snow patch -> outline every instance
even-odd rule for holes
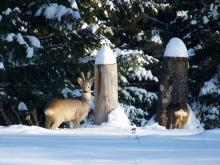
[[[27,55],[26,58],[32,58],[34,54],[34,51],[32,47],[27,47],[26,51]]]
[[[210,120],[217,120],[219,115],[219,112],[217,108],[215,107],[210,107],[212,108],[208,110],[208,113],[207,118]]]
[[[97,24],[92,24],[90,25],[89,25],[85,28],[89,30],[94,34],[96,34],[96,33],[99,28],[99,25]]]
[[[203,128],[200,122],[196,117],[193,111],[192,111],[190,106],[188,105],[187,104],[188,110],[189,108],[190,113],[188,121],[185,126],[184,129],[194,130],[199,129],[199,130],[203,130]]]
[[[188,54],[187,49],[185,45],[182,40],[176,37],[175,37],[171,39],[170,39],[167,45],[165,50],[164,57],[183,57],[188,58]]]
[[[139,32],[136,36],[138,41],[141,41],[143,39],[144,35],[145,35],[143,31]]]
[[[209,20],[207,16],[203,16],[203,23],[206,24],[210,21]]]
[[[26,36],[29,40],[31,43],[31,45],[37,48],[40,48],[41,46],[41,44],[39,40],[34,36]]]
[[[2,62],[0,62],[0,70],[4,70],[5,68],[4,67],[4,63]]]
[[[109,9],[115,11],[116,11],[116,10],[112,1],[108,0],[106,2],[107,7],[108,5],[109,7]]]
[[[120,89],[120,90],[126,99],[131,101],[135,101],[135,97],[136,98],[141,102],[146,101],[150,103],[151,104],[153,100],[157,99],[157,95],[155,93],[146,91],[145,89],[134,87],[126,87],[122,89]],[[133,98],[130,93],[133,93],[131,94],[135,96]]]
[[[72,8],[78,10],[78,6],[76,2],[76,0],[68,0],[70,3]]]
[[[196,117],[194,113],[191,109],[189,105],[187,105],[189,109],[190,113],[189,118],[186,124],[183,129],[177,129],[180,130],[186,130],[184,131],[191,130],[195,130],[202,131],[204,130],[201,124],[197,118]],[[150,130],[154,129],[159,130],[168,130],[164,127],[159,125],[155,120],[155,114],[148,122],[146,125],[146,129],[150,129]],[[171,129],[174,130],[178,130],[176,129]]]
[[[131,126],[129,120],[126,115],[123,108],[119,106],[120,107],[118,107],[111,111],[108,115],[108,122],[106,123],[102,123],[102,126],[114,127],[125,128],[130,128]]]
[[[157,77],[153,76],[153,75],[151,71],[152,70],[147,70],[143,67],[139,66],[139,67],[132,68],[134,67],[129,68],[129,71],[133,71],[132,72],[130,75],[132,79],[136,79],[136,77],[139,81],[146,80],[151,80],[157,82],[159,81]]]
[[[61,93],[62,93],[64,98],[68,98],[68,95],[70,95],[74,97],[80,97],[81,95],[80,90],[79,89],[71,90],[70,88],[66,87],[63,89],[62,89]]]
[[[86,29],[89,25],[88,24],[84,22],[81,27],[81,30]]]
[[[7,35],[5,39],[6,41],[11,42],[12,42],[15,36],[15,34],[14,33],[11,33],[7,34]]]
[[[19,8],[17,7],[16,7],[12,10],[11,8],[7,8],[6,10],[1,13],[4,15],[10,15],[13,11],[20,12],[21,12]]]
[[[197,21],[195,20],[191,20],[190,24],[192,25],[196,25],[197,23]]]
[[[22,45],[26,44],[26,42],[25,42],[23,37],[19,32],[16,37],[17,37],[17,42]]]
[[[191,57],[195,55],[195,51],[200,50],[202,49],[202,45],[200,44],[199,44],[193,48],[188,49],[188,55]]]
[[[129,61],[132,58],[137,58],[138,63],[139,61],[140,66],[143,66],[143,64],[151,64],[159,62],[157,59],[144,53],[142,50],[138,50],[122,49],[116,48],[113,50],[116,55],[116,57],[120,57],[124,59],[123,60]],[[120,47],[122,47],[126,46],[126,44],[124,44]]]
[[[157,43],[158,44],[162,44],[162,41],[160,36],[158,35],[160,34],[155,34],[157,35],[152,36],[150,40],[153,42]]]
[[[6,10],[2,12],[2,14],[7,15],[8,15],[13,11],[9,8],[6,9]]]
[[[27,111],[28,109],[25,103],[24,102],[20,102],[18,105],[18,110],[21,111]]]
[[[96,65],[103,64],[116,64],[116,59],[115,55],[109,46],[103,46],[99,51],[96,57],[95,63]]]
[[[124,84],[128,84],[128,80],[126,79],[127,78],[121,75],[119,77],[120,81]]]
[[[214,93],[220,94],[220,86],[219,88],[217,84],[219,83],[218,80],[219,74],[216,74],[213,78],[206,82],[205,82],[203,87],[202,87],[200,92],[200,96],[205,95],[211,94]]]
[[[19,8],[20,7],[16,7],[12,10],[14,11],[21,12]]]
[[[158,44],[162,44],[162,42],[161,38],[159,34],[159,31],[157,30],[152,30],[152,36],[150,40],[153,42],[157,43]]]
[[[188,11],[182,11],[184,10],[180,11],[177,11],[177,17],[180,17],[184,19],[185,20],[189,19],[188,18]]]
[[[218,20],[218,19],[220,15],[218,11],[219,5],[213,4],[213,2],[210,6],[210,12],[208,13],[209,19],[210,17],[213,18],[214,20]]]
[[[35,16],[40,16],[42,14],[48,19],[59,19],[57,20],[61,21],[61,17],[67,14],[73,15],[71,16],[76,19],[80,19],[81,18],[78,10],[76,11],[74,11],[74,10],[70,8],[66,8],[66,7],[62,5],[58,5],[57,3],[51,3],[53,4],[45,5],[41,6],[37,11],[35,14]]]
[[[41,48],[41,44],[39,40],[34,36],[28,36],[28,35],[23,37],[20,33],[16,34],[12,33],[8,33],[10,34],[7,34],[7,36],[3,38],[5,40],[9,42],[13,42],[15,40],[21,45],[25,45],[26,49],[26,58],[32,58],[34,54],[34,48],[32,48],[34,47],[36,48]],[[26,41],[24,39],[24,38],[26,39],[27,37],[31,44],[31,45],[31,47]]]

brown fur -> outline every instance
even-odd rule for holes
[[[158,123],[163,126],[166,126],[167,125],[167,121],[168,119],[166,114],[167,108],[171,102],[172,93],[173,89],[173,86],[172,85],[168,87],[164,87],[161,83],[160,88],[161,95],[160,93],[162,104],[161,102],[162,110],[162,114],[159,115]]]
[[[45,109],[44,114],[45,114],[45,118],[46,128],[51,129],[56,129],[63,122],[69,121],[73,121],[75,123],[74,128],[79,128],[80,126],[80,121],[84,119],[88,114],[90,106],[91,92],[91,87],[93,82],[93,78],[90,78],[90,73],[87,73],[87,77],[86,79],[83,73],[81,73],[82,78],[78,78],[78,82],[82,89],[82,97],[79,99],[58,99],[51,102],[48,105]]]
[[[178,104],[174,105],[172,103],[169,107],[168,105],[167,111],[167,115],[168,119],[167,126],[168,129],[179,128],[183,128],[187,122],[190,114],[190,112],[187,106],[187,105],[182,104]]]

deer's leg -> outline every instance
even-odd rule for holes
[[[183,121],[179,120],[178,125],[177,127],[180,128],[182,128],[182,122]]]
[[[80,121],[75,121],[74,128],[80,128]]]
[[[52,124],[50,128],[51,129],[55,129],[59,127],[59,125],[63,122],[59,120],[55,120]]]
[[[74,127],[75,123],[74,119],[73,121],[69,121],[69,126],[72,130]]]
[[[174,125],[175,128],[179,128],[180,124],[180,120],[181,119],[177,118]]]
[[[172,129],[172,121],[169,116],[168,119],[166,127],[168,129]]]
[[[167,113],[163,113],[160,117],[160,118],[158,122],[160,125],[165,126],[167,125],[167,119],[168,121],[166,114]]]
[[[52,124],[52,119],[51,121],[50,117],[46,117],[45,120],[45,126],[47,129],[51,129],[50,128]]]

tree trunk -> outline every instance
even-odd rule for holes
[[[107,122],[108,117],[108,113],[112,110],[118,106],[118,79],[117,68],[117,64],[108,64],[106,65],[96,65],[95,68],[95,111],[94,124],[100,124],[104,122]]]
[[[187,103],[188,93],[188,58],[180,57],[175,57],[177,58],[171,57],[164,57],[163,64],[163,69],[162,73],[163,73],[162,77],[161,82],[164,86],[171,85],[173,86],[172,99],[171,103],[174,104],[183,103]]]
[[[171,99],[168,105],[165,105],[162,101],[162,94],[160,91],[159,96],[159,97],[157,109],[156,120],[160,125],[165,126],[166,126],[167,120],[168,118],[166,114],[167,112],[167,107],[171,104],[175,105],[178,104],[182,104],[187,105],[188,89],[188,58],[182,57],[163,57],[163,62],[161,74],[160,84],[167,88],[171,86],[172,86],[173,89],[171,95]]]

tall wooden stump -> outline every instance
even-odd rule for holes
[[[167,116],[167,107],[170,105],[176,105],[178,104],[187,105],[188,89],[188,53],[185,45],[180,38],[172,38],[167,45],[165,51],[163,59],[162,70],[161,72],[160,83],[163,88],[163,90],[160,89],[158,104],[157,109],[156,119],[160,125],[165,126],[166,126],[168,117]],[[166,92],[169,92],[169,88],[172,89],[171,94],[171,98],[167,100],[169,102],[164,103],[163,98],[166,96],[168,96]]]
[[[100,50],[97,55],[95,64],[95,111],[94,124],[100,124],[104,122],[107,122],[109,112],[118,106],[118,77],[116,60],[115,56],[112,51],[108,46],[103,46]]]

